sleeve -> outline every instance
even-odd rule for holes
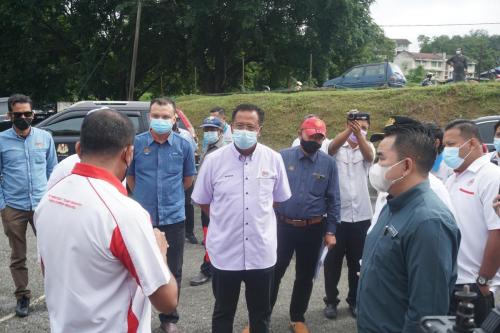
[[[492,206],[495,198],[499,192],[500,186],[500,172],[499,172],[496,172],[496,176],[488,177],[485,183],[478,187],[481,191],[480,196],[484,217],[486,224],[488,230],[493,230],[500,229],[500,217],[496,213]],[[498,171],[500,170],[500,168],[494,168]]]
[[[49,179],[51,174],[53,170],[57,164],[57,156],[53,139],[50,135],[51,134],[46,134],[49,135],[49,145],[48,149],[46,153],[46,163],[47,167],[46,174],[47,179]]]
[[[183,170],[183,177],[188,177],[196,175],[195,155],[191,143],[186,140],[187,144],[184,149],[185,155],[184,153]]]
[[[111,240],[110,249],[113,255],[118,258],[140,286],[146,296],[150,296],[160,287],[168,283],[171,277],[157,244],[149,216],[145,211],[135,214],[135,219],[128,219],[126,223],[121,223],[115,227]],[[138,209],[143,209],[135,206]]]
[[[0,210],[4,209],[6,205],[4,196],[3,189],[2,185],[3,185],[2,179],[3,173],[3,165],[2,161],[3,157],[2,158],[2,153],[0,150]]]
[[[209,204],[212,202],[214,189],[212,179],[211,166],[213,162],[213,155],[207,155],[200,169],[196,180],[191,198],[197,204]]]
[[[127,171],[127,176],[135,176],[135,162],[138,155],[139,150],[137,136],[134,141],[134,151],[133,155],[134,155],[131,163]]]
[[[283,202],[287,200],[291,197],[291,192],[286,171],[284,163],[281,154],[276,154],[277,158],[275,159],[277,160],[276,165],[277,177],[276,181],[274,185],[273,194],[273,202]]]
[[[328,232],[335,233],[337,226],[340,222],[340,210],[341,206],[338,171],[335,160],[330,159],[331,167],[330,173],[326,200],[327,206],[327,220],[326,231]]]
[[[435,315],[447,315],[451,293],[456,280],[456,262],[459,244],[458,229],[449,229],[443,221],[433,219],[420,222],[416,229],[402,245],[405,259],[408,279],[409,300],[408,309],[405,315],[403,333],[420,332],[419,321],[424,316]]]

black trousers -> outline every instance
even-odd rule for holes
[[[480,327],[483,322],[488,315],[495,306],[494,296],[492,292],[487,296],[484,296],[480,291],[476,283],[472,283],[474,284],[469,284],[470,291],[477,293],[477,297],[472,303],[474,306],[475,321],[476,327]],[[463,291],[464,284],[459,284],[454,286],[455,287],[451,297],[450,304],[450,315],[456,315],[458,307],[458,301],[455,296],[455,291]]]
[[[363,249],[367,231],[370,225],[370,220],[355,222],[343,222],[337,226],[336,237],[336,246],[328,252],[324,264],[325,290],[327,303],[336,305],[341,301],[337,298],[339,294],[338,285],[341,275],[343,260],[346,256],[348,269],[348,282],[349,288],[348,295],[346,300],[348,304],[354,307],[356,306],[356,299],[358,282],[359,278],[357,274],[360,270],[360,266],[359,262],[362,257]]]
[[[305,322],[304,316],[307,309],[313,287],[313,280],[321,248],[324,231],[323,223],[302,227],[297,227],[287,224],[278,222],[277,232],[278,236],[277,261],[275,268],[275,274],[271,299],[271,305],[273,309],[276,302],[281,280],[285,273],[295,251],[296,259],[296,271],[289,311],[291,322]]]
[[[245,282],[245,295],[249,317],[249,325],[251,333],[268,333],[271,313],[270,297],[274,272],[274,267],[263,269],[240,271],[232,271],[220,270],[213,267],[212,287],[215,298],[215,305],[212,320],[212,333],[232,333],[234,319],[240,292],[241,283]]]
[[[186,218],[185,223],[185,234],[188,235],[194,235],[194,207],[192,203],[191,197],[194,187],[194,183],[191,187],[186,190],[185,191],[185,214]]]
[[[207,253],[206,250],[203,259],[203,261],[200,267],[200,270],[205,276],[210,277],[212,276],[212,266],[209,260],[209,258]],[[202,210],[201,215],[201,220],[203,229],[204,237],[204,243],[206,240],[206,235],[210,220],[208,215],[206,215]]]
[[[164,232],[169,246],[167,253],[167,262],[169,269],[175,278],[178,286],[178,295],[180,298],[182,275],[183,257],[185,238],[185,225],[183,220],[182,222],[173,224],[156,226],[160,231]],[[175,309],[172,313],[166,314],[160,313],[159,318],[161,322],[168,322],[177,323],[179,319],[179,315]]]

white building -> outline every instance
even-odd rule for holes
[[[395,53],[396,55],[401,52],[405,51],[409,51],[409,46],[411,43],[409,40],[405,39],[392,39],[395,43],[396,44]]]
[[[398,53],[394,59],[394,63],[399,66],[405,75],[407,75],[411,69],[414,69],[421,65],[426,72],[432,72],[437,80],[446,80],[452,77],[453,68],[445,63],[447,59],[446,53],[416,53],[407,51],[403,51]],[[467,71],[470,73],[475,73],[475,65],[477,64],[470,59],[468,59],[468,67]]]

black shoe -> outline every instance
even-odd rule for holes
[[[355,306],[349,305],[349,309],[351,313],[351,314],[355,319],[357,316],[357,307]]]
[[[17,316],[20,317],[24,317],[28,316],[29,312],[29,308],[30,300],[28,297],[24,296],[23,297],[17,300],[17,303],[15,311]]]
[[[198,241],[195,235],[193,234],[191,235],[187,235],[186,238],[187,241],[192,244],[198,244]]]
[[[337,305],[331,304],[327,304],[324,310],[324,314],[326,318],[331,319],[336,319],[337,317]]]
[[[206,283],[210,280],[210,277],[206,275],[201,272],[199,272],[198,275],[192,278],[191,277],[190,284],[192,286],[197,286],[202,285]]]

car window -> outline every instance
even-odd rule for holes
[[[399,67],[398,65],[394,64],[390,64],[391,67],[393,72],[396,73],[401,74],[401,76],[403,72],[402,71]]]
[[[69,118],[64,119],[58,122],[50,124],[43,128],[51,132],[53,136],[67,136],[80,135],[80,131],[83,120],[86,115],[80,115],[80,116]],[[131,115],[127,115],[132,122],[134,126],[136,134],[140,132],[140,121],[139,116]]]
[[[363,75],[364,67],[355,67],[345,74],[345,78],[357,78]]]
[[[385,74],[385,64],[380,64],[376,65],[372,65],[366,66],[365,72],[365,76],[380,76]]]
[[[177,118],[177,127],[183,129],[187,130],[187,129],[185,125],[180,118]]]
[[[492,120],[490,121],[486,121],[478,123],[476,124],[478,125],[481,138],[484,143],[491,143],[493,142],[494,130],[494,125],[496,124],[497,120]]]
[[[0,104],[0,115],[5,115],[8,111],[8,105],[7,101],[1,101]]]

